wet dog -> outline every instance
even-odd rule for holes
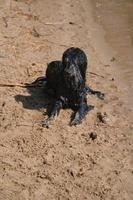
[[[78,48],[72,47],[63,52],[62,61],[54,61],[48,64],[46,71],[46,77],[40,77],[33,82],[32,84],[39,85],[45,85],[45,89],[48,94],[53,96],[55,101],[54,102],[52,109],[47,119],[42,122],[43,127],[49,127],[50,122],[54,119],[55,116],[57,116],[62,108],[71,108],[76,111],[75,115],[71,122],[71,125],[76,125],[80,124],[85,116],[90,110],[94,109],[94,106],[90,105],[87,104],[87,99],[86,97],[88,93],[92,94],[96,94],[100,99],[104,99],[104,94],[99,91],[95,91],[90,88],[86,86],[86,77],[87,61],[87,57],[84,51]]]

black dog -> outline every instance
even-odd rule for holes
[[[75,125],[80,124],[82,120],[88,112],[94,108],[94,106],[88,105],[87,106],[87,101],[86,97],[87,93],[94,94],[96,94],[100,99],[104,99],[104,94],[98,91],[95,91],[91,89],[85,85],[86,81],[86,80],[87,58],[85,54],[82,49],[72,47],[68,49],[63,53],[62,61],[54,61],[48,64],[48,66],[46,72],[46,77],[40,77],[31,84],[38,85],[45,85],[45,88],[48,94],[52,94],[55,100],[52,110],[50,114],[46,120],[42,122],[42,126],[48,127],[51,120],[53,120],[56,115],[58,115],[61,108],[71,108],[77,111],[74,118],[71,123],[71,125]]]

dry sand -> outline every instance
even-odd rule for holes
[[[93,9],[89,0],[50,0],[22,0],[10,1],[0,0],[0,83],[21,83],[30,82],[44,73],[48,62],[57,59],[61,59],[62,54],[65,49],[71,46],[76,46],[84,49],[88,57],[89,63],[87,74],[87,83],[95,89],[103,91],[106,95],[105,101],[97,100],[96,97],[88,96],[88,103],[95,105],[95,109],[89,113],[81,125],[74,127],[69,126],[72,110],[62,110],[58,118],[54,121],[49,129],[42,128],[39,124],[44,117],[45,106],[48,102],[42,91],[38,90],[27,91],[26,89],[17,87],[13,88],[6,87],[0,88],[0,200],[97,200],[133,200],[133,153],[132,138],[133,129],[130,106],[129,108],[122,97],[124,94],[120,83],[117,79],[117,74],[114,65],[116,63],[114,51],[110,48],[103,37],[104,31],[101,26],[97,24],[95,17],[92,15]],[[97,116],[99,111],[105,119],[101,123]],[[90,137],[91,132],[96,133],[97,137],[94,141]],[[103,76],[103,77],[88,73],[93,72]]]

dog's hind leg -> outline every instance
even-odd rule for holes
[[[50,113],[47,119],[43,121],[42,122],[42,126],[48,128],[49,128],[50,123],[55,117],[56,115],[57,117],[62,107],[62,102],[59,100],[57,100],[54,104],[54,105],[51,112]]]
[[[77,111],[74,118],[71,123],[71,125],[77,125],[81,123],[83,118],[85,117],[88,112],[94,109],[94,106],[90,105],[87,105],[86,100],[82,102],[81,102]]]
[[[86,94],[91,94],[96,95],[99,99],[104,100],[105,94],[99,91],[96,91],[87,86],[86,85],[85,89],[84,89]]]

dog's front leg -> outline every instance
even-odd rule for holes
[[[94,106],[90,105],[86,105],[88,104],[85,102],[81,102],[79,106],[79,108],[75,115],[74,119],[72,120],[71,125],[77,125],[81,123],[83,118],[84,118],[89,111],[94,109]]]
[[[104,100],[105,94],[99,91],[96,91],[87,86],[86,85],[85,90],[86,95],[87,93],[91,94],[96,95],[99,99]]]
[[[56,115],[57,117],[62,107],[62,102],[59,100],[57,100],[54,104],[52,110],[49,115],[47,119],[43,121],[42,122],[42,126],[48,128],[49,128],[50,123],[55,117]]]

